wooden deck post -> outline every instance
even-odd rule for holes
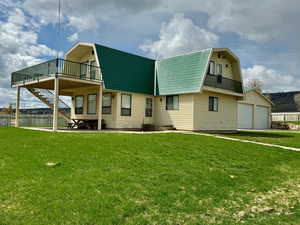
[[[20,111],[20,88],[18,85],[17,89],[16,104],[15,119],[15,127],[19,127],[19,123]]]
[[[54,103],[53,112],[53,131],[57,131],[58,125],[58,111],[59,95],[59,79],[56,77],[54,80],[54,101],[53,105]]]
[[[101,130],[102,128],[102,90],[103,92],[102,87],[102,83],[99,87],[98,100],[98,130]]]

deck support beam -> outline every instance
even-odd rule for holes
[[[58,111],[59,95],[59,78],[56,77],[54,80],[54,95],[53,116],[53,131],[57,131],[58,125]]]
[[[20,89],[21,89],[18,85],[17,89],[16,104],[15,119],[15,127],[19,127],[20,110]]]
[[[98,101],[98,130],[101,130],[102,128],[102,94],[103,96],[102,90],[103,92],[102,88],[102,84],[99,85]]]

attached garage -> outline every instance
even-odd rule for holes
[[[238,128],[241,129],[266,129],[270,128],[271,124],[270,118],[271,112],[271,108],[273,103],[256,89],[247,89],[245,92],[245,97],[243,101],[239,101],[238,104]]]
[[[253,105],[243,103],[239,103],[238,106],[238,128],[243,129],[249,129],[253,128]]]

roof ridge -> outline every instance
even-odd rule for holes
[[[214,48],[207,48],[205,49],[197,50],[189,52],[183,54],[179,54],[174,56],[169,57],[159,60],[155,60],[159,62],[165,60],[174,58],[182,56],[185,56],[201,52],[209,50],[211,50]]]
[[[123,50],[118,49],[107,46],[102,44],[94,43],[96,45],[106,48],[120,52],[130,55],[139,57],[144,58],[150,60],[156,61],[156,60],[151,58],[139,55],[132,53],[127,52]]]

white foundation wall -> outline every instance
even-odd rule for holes
[[[237,130],[237,97],[213,92],[208,92],[204,91],[204,92],[194,95],[194,130],[215,130],[226,131]],[[218,112],[213,112],[209,111],[209,96],[218,97]]]
[[[156,126],[167,126],[171,125],[175,127],[176,129],[181,130],[193,130],[193,94],[182,94],[184,95],[179,95],[179,110],[166,110],[166,96],[159,96],[155,97],[155,103],[154,107],[155,117],[154,121]]]

